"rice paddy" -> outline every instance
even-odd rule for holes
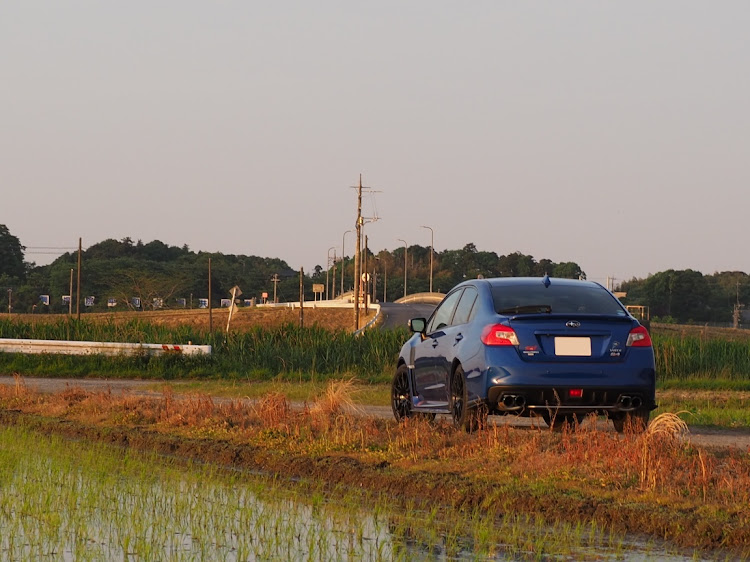
[[[18,427],[5,427],[0,430],[0,556],[4,560],[368,560],[528,560],[689,559],[656,543],[634,542],[595,524],[547,524],[542,517],[523,515],[496,517],[478,507],[469,512],[456,512],[423,502],[403,506],[384,495],[374,497],[358,490],[331,488],[303,481],[285,481],[152,454],[148,455],[101,444],[69,441],[55,436],[46,436]]]

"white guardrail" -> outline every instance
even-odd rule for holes
[[[193,355],[212,354],[212,347],[208,345],[193,345],[128,343],[51,340],[19,339],[12,339],[0,338],[0,352],[35,354],[47,353],[52,354],[87,355],[99,354],[104,355],[138,355],[143,354],[152,355],[174,354]]]

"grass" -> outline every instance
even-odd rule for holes
[[[307,402],[331,380],[351,377],[357,392],[353,399],[357,404],[389,405],[388,387],[399,348],[408,336],[407,331],[369,331],[361,337],[355,337],[346,330],[330,328],[336,322],[322,321],[321,310],[315,310],[321,323],[302,328],[283,320],[288,310],[249,310],[243,310],[242,329],[226,334],[220,331],[208,332],[205,325],[206,311],[87,315],[80,322],[72,318],[48,315],[4,317],[0,319],[0,337],[146,342],[151,343],[210,343],[215,350],[212,357],[150,356],[123,357],[77,356],[48,356],[0,353],[0,372],[45,376],[126,378],[153,379],[171,384],[175,392],[200,392],[229,397],[260,396],[270,392],[279,392],[293,402]],[[750,427],[750,405],[742,393],[750,391],[750,336],[739,330],[721,330],[687,326],[653,325],[653,335],[658,377],[658,400],[662,408],[688,412],[682,416],[689,424],[728,427]],[[335,311],[341,322],[350,320],[345,311]],[[700,391],[714,391],[725,397],[715,399]],[[681,389],[694,391],[692,395],[670,392]]]
[[[318,381],[350,375],[364,382],[388,382],[400,347],[409,336],[406,330],[371,330],[357,338],[349,329],[332,327],[330,322],[314,323],[303,328],[290,321],[282,322],[289,309],[254,311],[243,311],[244,324],[226,334],[220,328],[210,333],[204,323],[205,311],[189,311],[142,314],[117,314],[87,315],[80,321],[65,316],[7,317],[0,319],[0,337],[185,344],[189,343],[213,345],[213,355],[207,358],[169,357],[46,357],[18,354],[0,354],[0,371],[53,376],[95,376],[173,379],[205,379],[216,378],[261,381],[275,379],[290,381]],[[654,325],[652,332],[658,379],[675,386],[713,385],[723,389],[750,389],[750,338],[744,332],[664,325]],[[334,311],[344,319],[348,311]],[[323,311],[313,309],[321,320]]]
[[[701,426],[710,426],[726,428],[740,428],[747,429],[750,425],[750,391],[702,390],[673,388],[657,391],[657,401],[659,405],[659,411],[668,411],[681,412],[680,417],[690,425]]]
[[[100,443],[71,442],[54,435],[44,435],[19,427],[0,428],[0,524],[3,528],[0,549],[8,559],[44,558],[173,560],[202,559],[338,559],[405,560],[428,557],[531,560],[563,556],[584,560],[600,560],[603,552],[621,556],[628,550],[623,537],[597,524],[550,523],[540,516],[508,514],[497,517],[478,506],[459,512],[408,500],[401,504],[391,496],[338,486],[329,487],[309,480],[294,482],[236,471],[225,471],[215,465],[186,463],[174,458],[114,448]]]
[[[493,427],[470,435],[448,424],[411,420],[404,423],[348,415],[342,407],[350,391],[349,380],[329,387],[308,408],[294,411],[280,394],[269,395],[265,401],[216,403],[206,396],[179,397],[170,393],[154,398],[86,392],[73,388],[57,395],[37,395],[19,379],[18,384],[0,387],[0,421],[46,432],[62,432],[75,438],[88,437],[249,470],[322,481],[332,485],[392,497],[401,510],[421,512],[427,520],[441,521],[441,513],[493,519],[510,515],[542,530],[569,528],[585,529],[578,537],[638,532],[669,540],[673,544],[716,554],[728,547],[732,556],[750,556],[750,513],[750,454],[738,450],[713,451],[694,446],[673,413],[655,419],[648,433],[622,435],[600,431],[595,423],[560,432],[529,428]],[[451,552],[462,548],[466,536],[484,537],[491,530],[480,526],[470,531],[449,526],[458,518],[449,516],[448,527],[427,532],[427,541]],[[546,557],[548,545],[530,534],[509,542],[518,558]],[[406,522],[402,534],[411,537]]]
[[[60,318],[55,321],[28,323],[5,318],[0,321],[0,338],[68,339],[86,341],[117,341],[151,343],[203,344],[212,345],[213,354],[209,357],[170,355],[152,357],[147,355],[111,357],[91,356],[55,356],[0,353],[0,372],[53,376],[90,376],[130,378],[177,379],[202,379],[219,378],[243,380],[257,380],[318,381],[350,374],[365,382],[388,381],[399,348],[406,338],[406,330],[372,330],[358,336],[343,330],[331,331],[318,326],[301,328],[292,324],[273,325],[269,327],[253,326],[241,332],[207,332],[184,326],[174,329],[158,324],[149,324],[134,320],[126,322],[98,322]]]
[[[703,426],[723,428],[750,428],[750,391],[720,390],[724,386],[720,381],[716,381],[715,390],[700,391],[696,389],[682,390],[681,384],[660,386],[657,390],[657,402],[659,406],[654,415],[664,412],[681,412],[680,416],[689,426]],[[167,389],[176,394],[199,394],[240,399],[244,398],[259,399],[268,394],[275,393],[282,395],[289,402],[310,403],[327,388],[328,382],[295,383],[282,381],[260,382],[250,382],[213,380],[211,381],[174,381],[149,385],[149,389],[155,391]],[[390,385],[385,383],[375,384],[363,384],[352,381],[350,397],[353,404],[361,406],[368,405],[386,407],[390,407]]]
[[[270,394],[277,393],[283,395],[290,402],[310,403],[327,388],[330,381],[305,382],[301,383],[281,380],[247,382],[236,380],[229,381],[223,380],[212,380],[208,381],[170,381],[151,384],[146,388],[156,391],[161,391],[166,388],[176,394],[203,394],[226,398],[243,398],[258,399]],[[356,405],[390,406],[390,386],[384,383],[364,384],[352,379],[350,385],[350,400]]]

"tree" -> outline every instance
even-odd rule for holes
[[[0,224],[0,275],[5,275],[16,278],[21,279],[25,278],[26,268],[24,260],[24,253],[25,247],[22,246],[18,238],[10,233],[9,229],[4,225]]]

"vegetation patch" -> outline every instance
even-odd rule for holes
[[[146,323],[133,319],[127,322],[80,320],[59,316],[55,322],[25,322],[7,318],[0,320],[0,337],[7,338],[146,343],[193,344],[212,345],[212,356],[183,356],[178,354],[107,357],[94,355],[80,356],[58,355],[29,355],[18,353],[0,353],[0,372],[53,376],[91,376],[125,378],[182,379],[223,378],[227,379],[311,381],[351,374],[366,382],[390,380],[391,370],[398,350],[406,337],[406,330],[373,330],[357,335],[345,330],[331,330],[315,325],[304,327],[289,323],[274,325],[253,325],[241,331],[211,332],[185,324],[175,328],[156,323]]]
[[[645,533],[683,546],[701,550],[727,548],[736,556],[750,556],[750,451],[711,451],[692,445],[683,424],[672,414],[655,419],[646,433],[620,435],[599,430],[593,421],[573,431],[556,432],[534,428],[493,427],[470,435],[447,424],[412,420],[403,423],[346,414],[347,382],[331,387],[313,405],[300,411],[291,409],[283,396],[271,394],[259,401],[241,400],[217,403],[204,394],[180,398],[168,392],[151,399],[124,394],[85,392],[74,387],[56,395],[40,395],[30,390],[19,376],[15,385],[0,387],[1,422],[199,460],[292,477],[306,478],[388,494],[414,506],[438,505],[470,514],[478,509],[492,517],[523,514],[541,518],[547,523],[594,524],[604,529]]]

